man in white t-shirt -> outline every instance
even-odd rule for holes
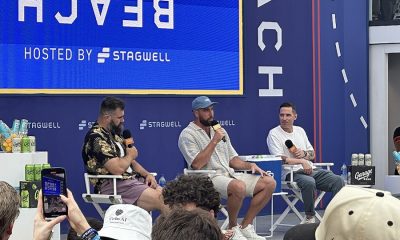
[[[291,103],[285,103],[281,104],[279,113],[280,125],[270,130],[267,139],[267,143],[270,154],[281,156],[285,164],[295,165],[293,178],[301,190],[303,200],[305,209],[306,217],[303,223],[315,223],[314,194],[316,189],[331,192],[335,195],[344,185],[343,179],[339,176],[328,170],[316,168],[312,163],[315,159],[315,153],[313,148],[309,141],[303,128],[292,125],[297,118],[296,107]],[[288,171],[284,170],[282,172],[282,180],[288,180],[289,176]],[[286,141],[290,140],[294,147],[288,149]]]

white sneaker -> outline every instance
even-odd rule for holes
[[[240,229],[242,233],[243,236],[249,240],[265,240],[265,237],[264,237],[257,235],[257,234],[253,225],[251,224],[250,224],[245,228]]]
[[[238,225],[234,227],[230,230],[233,230],[234,234],[230,240],[247,240],[247,238],[243,236],[241,230],[242,230],[239,225]]]
[[[309,224],[317,222],[316,221],[314,216],[313,216],[309,218],[306,216],[300,224]]]

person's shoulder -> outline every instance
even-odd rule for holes
[[[280,132],[280,128],[281,129],[279,125],[269,130],[269,134],[268,135],[276,134]]]
[[[305,131],[302,127],[298,126],[293,126],[294,131],[300,132],[304,132],[305,134]]]

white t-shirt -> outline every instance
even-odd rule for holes
[[[289,157],[294,158],[294,156],[285,145],[285,140],[291,140],[296,148],[301,149],[305,151],[314,150],[308,139],[308,138],[303,128],[297,126],[293,126],[293,132],[289,133],[283,130],[281,126],[277,126],[269,131],[267,139],[267,144],[270,154],[274,155],[285,156]],[[289,170],[282,169],[282,180],[284,180],[286,176],[289,172]],[[294,168],[294,171],[296,171],[303,168],[301,164],[297,164]],[[309,161],[311,166],[313,164]]]

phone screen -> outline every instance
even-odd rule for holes
[[[67,191],[65,174],[65,170],[62,168],[51,168],[47,169],[42,169],[42,193],[43,207],[44,217],[49,218],[56,217],[62,215],[67,215],[68,210],[66,205],[61,199],[60,194],[67,196]]]

